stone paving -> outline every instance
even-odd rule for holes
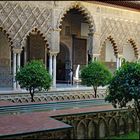
[[[7,135],[11,135],[35,132],[49,130],[59,129],[70,128],[71,126],[51,118],[49,117],[56,116],[72,114],[77,114],[84,113],[108,111],[114,110],[115,109],[111,106],[113,105],[104,105],[106,106],[101,106],[82,108],[77,108],[62,110],[56,110],[45,112],[39,112],[20,114],[16,115],[12,115],[0,116],[0,136]]]
[[[8,115],[0,116],[0,135],[1,137],[5,135],[11,135],[27,133],[35,132],[52,130],[63,129],[68,129],[72,127],[73,126],[71,126],[59,121],[52,118],[51,117],[59,116],[63,115],[76,114],[80,114],[84,113],[108,111],[114,110],[114,108],[109,104],[106,105],[98,106],[91,107],[93,106],[85,106],[84,108],[76,107],[77,106],[67,109],[69,108],[64,108],[60,110],[54,110],[43,112],[44,111],[38,112],[25,112],[22,114]],[[10,102],[7,100],[3,101],[0,101],[0,107],[4,107],[21,105],[25,105],[29,104],[31,105],[38,104],[42,104],[47,102],[25,103],[14,103]],[[75,89],[77,88],[77,92],[79,92],[79,89],[76,87],[74,87],[73,90],[76,91]],[[80,102],[80,99],[76,99],[77,101],[79,100]],[[59,94],[57,93],[57,90],[55,94]],[[63,89],[59,90],[62,91],[63,91]],[[7,92],[9,94],[6,90],[5,93]],[[21,92],[19,95],[22,94]],[[14,94],[16,94],[15,91]],[[63,94],[65,93],[60,93]],[[13,95],[16,96],[18,95]],[[80,90],[82,90],[81,88]],[[55,91],[51,91],[53,92]],[[53,94],[55,93],[51,93]]]

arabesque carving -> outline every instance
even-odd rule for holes
[[[26,37],[33,28],[39,28],[44,35],[44,36],[48,36],[48,35],[50,31],[50,24],[51,26],[50,20],[51,14],[50,9],[46,8],[48,7],[43,8],[37,7],[39,6],[34,7],[29,5],[28,4],[24,5],[17,3],[12,3],[9,1],[1,1],[0,4],[0,23],[2,27],[6,30],[11,37],[13,41],[13,45],[16,47],[21,47],[21,40],[25,40]],[[22,41],[22,45],[24,44]]]
[[[89,29],[91,33],[95,32],[95,27],[96,29],[92,15],[90,13],[87,8],[83,6],[80,2],[74,2],[72,3],[71,4],[67,6],[63,9],[62,10],[59,16],[57,23],[57,28],[60,28],[61,24],[62,24],[63,18],[65,15],[66,13],[67,15],[67,12],[71,9],[75,8],[82,12],[85,17],[87,18],[87,22],[89,23]]]

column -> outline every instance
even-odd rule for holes
[[[50,70],[49,68],[50,74],[52,73],[53,79],[52,88],[56,88],[56,57],[58,52],[59,54],[60,48],[60,29],[58,28],[52,28],[51,34],[50,45],[50,53],[51,51],[50,59],[50,68],[49,66]],[[51,67],[52,64],[54,66]]]
[[[92,51],[93,55],[93,59],[92,57],[93,61],[95,60],[98,60],[100,55],[99,53],[100,43],[100,34],[96,32],[93,34],[93,53]]]
[[[53,88],[56,88],[56,54],[54,54],[53,57]]]
[[[49,72],[52,77],[52,54],[50,52],[49,57]]]
[[[24,66],[26,64],[27,60],[27,48],[25,46],[24,51]]]
[[[100,54],[93,54],[93,61],[95,61],[99,60],[99,58]]]
[[[21,54],[20,52],[18,53],[17,54],[17,71],[19,71],[20,67]],[[17,89],[20,90],[20,86],[18,82],[17,83]]]
[[[118,70],[119,68],[120,66],[121,68],[122,62],[123,55],[118,55],[116,59],[116,65]]]
[[[20,89],[20,87],[18,83],[17,83],[15,78],[16,74],[17,70],[18,71],[20,67],[20,58],[22,57],[20,57],[22,49],[20,48],[13,48],[13,89],[15,90]]]
[[[16,54],[13,50],[13,89],[16,90],[16,78],[15,80],[16,72],[16,66],[17,68],[16,63]]]
[[[89,54],[92,60],[93,56],[93,33],[89,33],[88,36],[87,40],[87,44],[88,54]]]
[[[116,58],[116,68],[118,69],[120,66],[120,60],[118,56]]]

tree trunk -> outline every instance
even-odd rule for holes
[[[93,87],[95,95],[95,99],[97,96],[97,87]]]
[[[30,88],[31,101],[32,102],[34,102],[34,97],[33,99],[34,95],[34,89],[32,93],[32,88]]]

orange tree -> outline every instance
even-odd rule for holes
[[[117,70],[112,79],[109,86],[108,87],[108,94],[105,99],[107,101],[111,102],[114,107],[118,107],[122,108],[123,107],[127,107],[127,105],[130,101],[134,101],[134,103],[132,104],[136,111],[138,119],[140,120],[140,63],[138,62],[126,62]],[[129,105],[130,107],[130,104]],[[140,128],[140,125],[139,126]]]
[[[92,86],[94,90],[95,95],[95,99],[97,95],[97,88],[100,86],[104,86],[108,84],[112,76],[111,73],[106,66],[102,63],[98,61],[94,61],[84,67],[81,71],[81,76],[82,84],[89,86]]]
[[[29,62],[25,65],[26,66],[20,68],[19,70],[16,74],[16,80],[20,83],[18,84],[22,87],[20,88],[25,88],[30,92],[31,98],[31,102],[34,102],[34,98],[33,100],[34,94],[36,89],[41,90],[43,89],[48,90],[50,88],[51,84],[51,79],[52,81],[51,77],[48,72],[45,68],[44,64],[41,61],[37,60],[33,60]]]

